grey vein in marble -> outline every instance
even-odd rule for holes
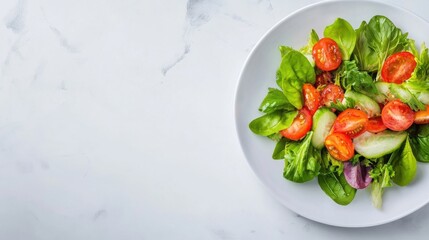
[[[162,67],[161,72],[164,77],[173,68],[179,63],[184,60],[186,56],[190,51],[190,44],[188,39],[194,30],[205,24],[209,22],[214,12],[216,12],[220,4],[219,0],[188,0],[186,7],[186,15],[185,19],[186,23],[183,36],[184,40],[184,47],[182,52],[179,56],[174,58],[172,62]]]
[[[173,62],[163,67],[161,71],[164,76],[166,76],[167,72],[177,65],[180,61],[181,62],[190,51],[190,45],[186,44],[184,48],[183,53],[178,56]]]
[[[102,218],[108,217],[107,216],[107,211],[104,209],[99,209],[99,210],[95,212],[92,219],[94,222]]]
[[[16,5],[14,9],[10,12],[8,16],[6,17],[5,22],[6,27],[16,33],[21,33],[25,26],[24,20],[25,14],[26,0],[18,0]]]
[[[77,53],[78,51],[78,49],[76,47],[69,43],[69,42],[65,36],[56,28],[50,25],[49,26],[50,30],[55,34],[59,41],[61,46],[65,48],[68,52],[73,53]]]

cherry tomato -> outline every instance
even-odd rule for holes
[[[429,105],[426,105],[426,110],[418,111],[415,114],[415,116],[414,123],[419,124],[429,124]]]
[[[313,59],[315,60],[316,66],[320,69],[325,71],[329,71],[337,69],[340,65],[342,61],[342,58],[339,46],[338,45],[335,41],[329,38],[322,38],[313,46],[312,53]]]
[[[333,75],[329,72],[326,72],[326,71],[321,73],[316,76],[315,87],[323,86],[327,85],[334,82],[331,80],[333,79]]]
[[[315,111],[316,112],[320,105],[320,94],[312,84],[304,84],[302,89],[304,98],[304,104],[308,109],[309,110],[311,115],[314,115]]]
[[[305,136],[310,129],[312,125],[312,117],[309,110],[305,107],[300,110],[299,110],[298,114],[295,118],[290,127],[279,132],[284,136],[284,137],[295,141],[299,140]]]
[[[410,107],[406,104],[398,100],[393,100],[385,105],[383,109],[382,108],[382,113],[381,117],[383,122],[386,127],[394,131],[402,131],[408,129],[413,123],[415,118],[415,114]]]
[[[383,81],[387,82],[400,84],[406,80],[410,78],[417,64],[415,58],[413,54],[409,52],[398,52],[388,57],[385,61],[382,68],[381,72],[381,76]]]
[[[366,129],[368,132],[375,133],[381,132],[387,129],[387,128],[383,123],[381,116],[377,116],[377,117],[370,118],[368,121]]]
[[[344,98],[344,93],[342,89],[342,88],[337,85],[333,84],[329,84],[322,90],[321,95],[321,104],[322,104],[329,107],[331,104],[331,102],[341,102]]]
[[[342,133],[335,133],[328,135],[325,140],[325,145],[328,151],[331,156],[338,160],[345,161],[350,160],[354,155],[354,146],[352,141],[350,137]]]
[[[360,135],[361,134],[366,131],[366,126],[368,122],[368,117],[366,113],[360,110],[354,109],[346,109],[346,110],[340,113],[336,119],[333,125],[333,131],[339,133],[343,133],[350,137],[351,138],[353,138]]]

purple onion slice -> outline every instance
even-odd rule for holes
[[[344,163],[344,172],[345,178],[349,185],[356,189],[363,189],[367,187],[371,183],[372,179],[369,173],[371,169],[370,167],[365,167],[364,165],[357,163],[359,164],[354,165],[349,161],[345,162]]]

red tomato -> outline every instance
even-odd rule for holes
[[[342,133],[335,133],[328,135],[325,140],[325,145],[328,151],[331,156],[338,160],[345,161],[350,160],[354,155],[354,146],[352,141],[350,137]]]
[[[299,140],[305,136],[310,129],[312,125],[312,117],[309,110],[305,107],[300,110],[299,110],[298,114],[295,118],[290,127],[279,132],[284,136],[284,137],[295,141]]]
[[[302,89],[304,98],[304,104],[308,109],[310,111],[311,115],[315,115],[314,114],[319,107],[320,105],[320,94],[313,85],[309,84],[304,84]]]
[[[322,72],[316,76],[315,87],[323,86],[327,85],[334,82],[331,80],[333,79],[333,75],[329,72]]]
[[[346,110],[340,113],[336,119],[333,125],[333,131],[339,133],[343,133],[350,137],[351,138],[353,138],[360,135],[361,134],[366,131],[366,126],[368,122],[368,117],[366,113],[360,110],[354,109],[346,109]]]
[[[329,107],[331,104],[331,102],[341,102],[344,98],[344,93],[342,89],[342,88],[337,85],[333,84],[329,84],[322,90],[321,95],[321,104],[322,104]]]
[[[414,123],[419,124],[429,124],[429,105],[426,105],[426,110],[418,111],[415,114],[415,116]]]
[[[329,71],[334,70],[339,67],[342,61],[342,58],[339,46],[338,45],[335,41],[329,38],[322,38],[313,46],[312,53],[313,59],[315,60],[316,66],[320,69],[325,71]]]
[[[394,131],[402,131],[408,129],[413,123],[415,118],[415,114],[410,107],[406,104],[398,100],[393,100],[385,105],[383,109],[382,108],[382,113],[381,117],[383,122],[386,127]]]
[[[387,82],[400,84],[406,80],[410,78],[417,64],[415,58],[413,54],[409,52],[398,52],[388,57],[385,61],[382,68],[381,72],[381,76],[383,81]]]
[[[379,117],[374,117],[369,119],[367,125],[366,129],[368,132],[375,133],[381,132],[387,129],[387,128],[383,123],[381,116],[377,116]]]

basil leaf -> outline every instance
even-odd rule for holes
[[[284,159],[285,153],[285,146],[286,144],[289,140],[285,138],[281,138],[277,143],[273,152],[272,157],[273,159],[278,160]]]
[[[299,111],[295,111],[285,112],[281,110],[266,114],[260,117],[255,119],[249,124],[249,129],[256,134],[264,136],[268,136],[275,133],[279,132],[281,130],[288,128],[292,123],[294,119],[297,115]]]
[[[300,51],[301,53],[306,54],[312,54],[312,50],[314,45],[319,41],[319,37],[317,33],[314,29],[312,29],[308,41],[307,45],[301,48]]]
[[[401,29],[397,28],[387,17],[378,15],[371,18],[366,28],[365,35],[369,48],[374,52],[377,57],[378,64],[377,69],[381,69],[382,65],[387,57],[393,53],[405,50],[408,47],[409,41],[407,37],[407,33],[402,33]]]
[[[287,179],[291,181],[300,183],[309,181],[318,175],[320,169],[321,155],[321,151],[314,148],[311,143],[311,139],[313,135],[313,131],[309,131],[303,140],[299,141],[291,141],[286,143],[285,148],[285,164],[283,176]]]
[[[368,43],[367,45],[368,40],[366,36],[367,23],[364,20],[356,31],[357,38],[356,43],[356,45],[353,54],[354,52],[354,61],[355,59],[359,68],[359,69],[371,72],[379,70],[378,69],[378,65],[377,56],[373,50],[369,48]]]
[[[396,175],[392,178],[393,182],[400,186],[405,186],[412,182],[417,172],[417,162],[415,158],[410,144],[409,137],[408,137],[405,142],[402,148],[392,153],[391,157],[392,161],[392,165]]]
[[[276,81],[278,85],[283,91],[284,94],[289,101],[295,108],[300,109],[303,107],[302,91],[302,87],[304,83],[315,83],[315,73],[314,69],[308,60],[303,54],[295,50],[291,50],[283,56],[282,61],[279,68],[277,72],[277,79]]]
[[[283,110],[290,111],[295,110],[294,106],[290,103],[282,91],[274,88],[269,88],[269,92],[268,93],[260,105],[259,110],[260,111],[265,113],[269,113],[273,112],[277,110]]]
[[[356,39],[356,33],[352,26],[345,20],[341,18],[337,18],[334,23],[326,27],[324,31],[324,36],[333,39],[338,45],[340,49],[343,60],[349,60],[352,53],[355,47]]]
[[[427,125],[420,125],[417,134],[414,136],[410,136],[410,143],[415,157],[417,161],[422,162],[428,163],[429,161],[429,124],[425,124]]]

